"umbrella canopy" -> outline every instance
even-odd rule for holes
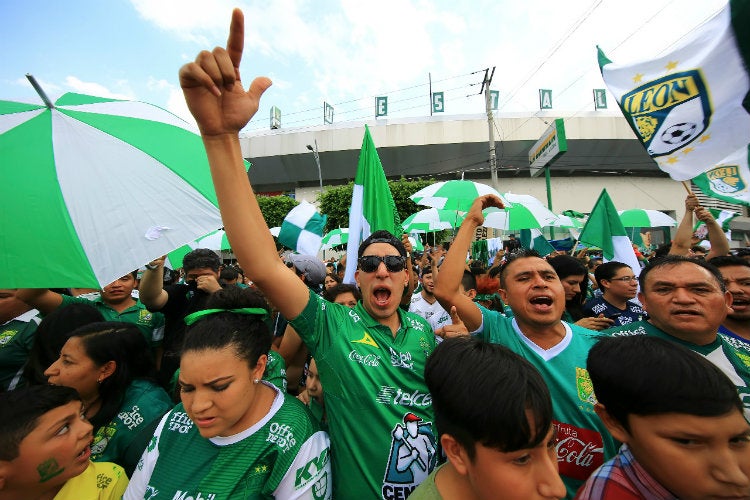
[[[488,185],[471,181],[459,180],[453,180],[438,182],[426,187],[411,195],[410,199],[418,204],[435,208],[468,212],[475,198],[487,194],[494,194],[501,198],[506,205],[508,205],[507,201],[494,189]]]
[[[326,249],[331,248],[345,244],[348,242],[349,228],[336,228],[323,236],[322,241],[322,247],[320,248]]]
[[[0,196],[3,200],[0,239],[0,287],[95,287],[104,286],[155,258],[222,226],[204,147],[193,127],[165,110],[142,102],[124,101],[67,93],[53,104],[40,92],[48,106],[0,101],[0,155],[3,165],[0,181]]]
[[[624,227],[640,227],[644,228],[666,226],[673,227],[677,225],[677,221],[664,213],[656,210],[634,209],[628,209],[630,210],[617,211]]]
[[[559,215],[555,221],[550,225],[554,227],[568,228],[581,229],[584,225],[584,221],[578,219],[570,216],[564,215]]]
[[[408,236],[408,238],[411,244],[414,251],[418,251],[420,252],[424,251],[424,246],[419,237],[413,236]]]
[[[484,226],[508,231],[524,229],[541,228],[550,225],[557,220],[557,216],[542,205],[531,204],[525,205],[516,203],[511,206],[501,209],[493,207],[483,210],[485,217]]]
[[[402,224],[404,232],[411,233],[419,233],[439,231],[459,227],[464,217],[462,213],[452,210],[429,208],[420,211],[409,216]]]
[[[216,251],[218,253],[222,250],[227,250],[231,249],[224,230],[216,230],[186,245],[184,245],[166,255],[168,260],[165,265],[173,269],[181,269],[184,256],[191,251],[198,248],[205,248]]]

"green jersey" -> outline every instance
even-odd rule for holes
[[[323,392],[331,439],[334,496],[341,499],[404,498],[426,477],[436,464],[436,434],[433,424],[432,400],[424,379],[426,359],[435,347],[434,333],[424,318],[397,309],[401,326],[394,337],[390,328],[379,323],[369,315],[360,302],[353,309],[326,301],[311,292],[308,304],[300,315],[290,322],[308,347],[316,362]]]
[[[436,485],[435,480],[437,473],[444,465],[442,465],[435,468],[425,480],[413,491],[409,497],[410,500],[444,500]]]
[[[123,498],[127,500],[159,498],[187,500],[259,499],[276,498],[282,499],[301,498],[318,500],[331,498],[329,439],[313,421],[302,403],[267,383],[262,382],[275,390],[276,396],[268,414],[252,427],[232,436],[204,439],[180,403],[162,419],[132,478]]]
[[[166,392],[160,387],[146,380],[138,379],[133,381],[127,389],[120,409],[114,418],[107,424],[97,429],[91,445],[91,460],[97,462],[114,462],[123,467],[129,475],[132,472],[142,453],[148,443],[159,420],[173,405]]]
[[[479,335],[486,341],[503,345],[527,360],[539,370],[549,389],[553,405],[553,421],[557,431],[556,451],[560,474],[571,499],[592,472],[617,453],[618,445],[594,411],[595,399],[592,382],[586,369],[586,363],[589,350],[599,339],[598,333],[563,321],[566,333],[562,341],[550,349],[544,350],[529,340],[520,330],[515,319],[508,318],[497,312],[481,308],[483,316],[483,329]]]
[[[286,366],[283,358],[277,351],[270,350],[267,355],[268,359],[265,371],[264,370],[263,380],[269,381],[283,392],[286,392],[287,388]]]
[[[161,346],[164,335],[164,328],[165,322],[163,314],[149,311],[138,299],[134,305],[120,312],[117,311],[107,304],[98,296],[92,300],[81,297],[74,297],[66,295],[62,295],[62,303],[60,307],[74,303],[80,303],[92,305],[104,316],[105,321],[117,321],[131,323],[136,325],[145,337],[152,349]]]
[[[648,321],[641,321],[622,326],[611,328],[602,332],[602,334],[613,336],[640,335],[649,335],[680,344],[705,357],[723,371],[736,385],[745,410],[745,416],[750,422],[750,348],[743,342],[734,342],[728,337],[717,333],[716,339],[708,345],[698,345],[684,341],[665,332]]]
[[[0,326],[0,391],[13,389],[18,386],[33,343],[35,330],[40,321],[37,310],[32,309]]]

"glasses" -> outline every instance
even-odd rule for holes
[[[365,272],[370,273],[375,272],[382,261],[384,263],[388,272],[399,272],[404,270],[406,259],[401,256],[394,256],[390,255],[385,257],[375,256],[361,256],[358,261],[360,269]]]
[[[626,276],[628,277],[612,278],[608,281],[612,281],[629,282],[638,281],[638,278],[635,276]]]

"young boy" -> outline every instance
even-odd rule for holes
[[[436,426],[440,434],[440,441],[448,461],[431,474],[410,496],[410,500],[467,500],[560,498],[565,496],[566,489],[558,473],[550,394],[539,372],[528,362],[504,347],[471,337],[448,338],[438,346],[428,360],[425,370],[425,378],[433,399]]]
[[[665,499],[748,498],[750,494],[750,426],[743,416],[743,407],[734,384],[722,371],[705,358],[678,344],[654,337],[634,336],[602,340],[590,350],[587,365],[597,399],[596,411],[613,436],[623,444],[618,454],[595,471],[577,494],[576,499]]]
[[[90,462],[92,434],[92,425],[84,418],[82,403],[77,392],[69,387],[45,385],[31,387],[0,394],[0,500],[52,499],[56,500],[93,499],[105,500],[121,498],[128,483],[124,470],[116,464],[104,462],[96,463]]]

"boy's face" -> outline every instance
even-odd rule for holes
[[[738,409],[725,415],[716,417],[702,417],[684,414],[666,414],[645,416],[629,415],[630,431],[624,437],[636,459],[656,480],[682,500],[714,498],[745,498],[750,496],[750,427]]]
[[[8,481],[16,487],[28,486],[36,490],[42,483],[52,488],[61,486],[69,479],[83,473],[89,465],[90,445],[92,438],[92,425],[84,418],[82,403],[78,401],[72,401],[46,413],[39,418],[36,426],[20,443],[18,457],[10,462],[11,473]]]

